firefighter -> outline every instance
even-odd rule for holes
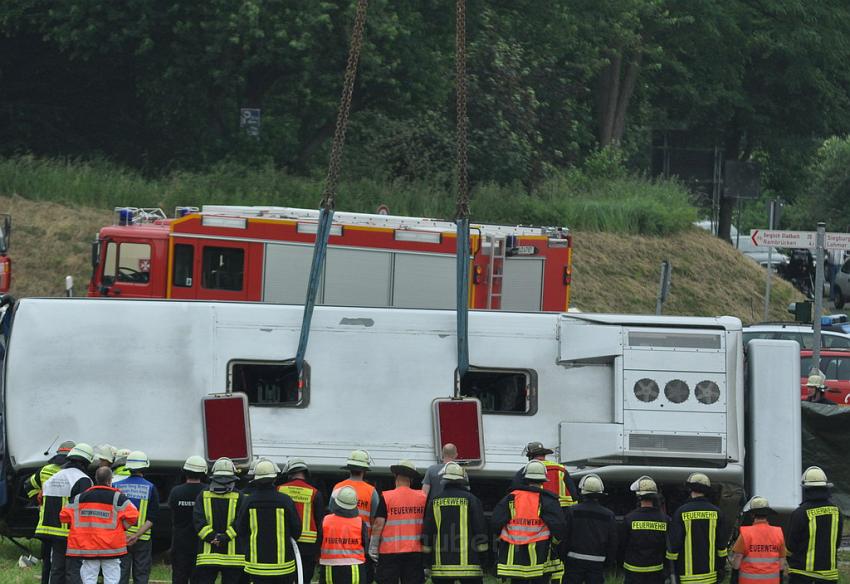
[[[439,495],[441,490],[442,484],[440,473],[448,462],[456,461],[458,454],[457,446],[451,443],[446,443],[441,450],[441,463],[434,464],[429,466],[422,481],[422,490],[427,497],[434,497]]]
[[[65,464],[43,484],[42,490],[43,496],[39,519],[35,532],[37,535],[48,538],[51,544],[51,565],[50,580],[51,584],[65,584],[67,580],[71,584],[78,580],[79,560],[75,559],[67,562],[66,555],[68,525],[60,520],[61,509],[74,497],[92,486],[93,482],[86,471],[93,458],[93,451],[90,445],[83,443],[78,443],[67,453]]]
[[[358,500],[358,511],[361,518],[367,526],[367,531],[370,536],[379,504],[379,495],[375,487],[365,481],[366,472],[370,469],[371,458],[367,451],[360,450],[354,450],[347,460],[344,469],[349,470],[349,478],[337,483],[334,487],[330,499],[329,509],[333,511],[335,495],[343,486],[351,486],[357,494]],[[371,559],[367,557],[366,564],[367,582],[372,582],[374,578],[375,566]]]
[[[423,519],[427,497],[424,491],[412,488],[413,481],[422,479],[414,463],[408,460],[402,460],[396,465],[391,465],[390,470],[395,478],[395,488],[382,493],[370,542],[369,555],[377,564],[376,581],[380,584],[422,584],[424,580],[421,540]]]
[[[59,471],[66,461],[67,454],[76,444],[72,441],[66,441],[61,443],[54,456],[50,458],[45,466],[31,476],[27,482],[28,489],[27,494],[28,498],[36,500],[41,516],[41,509],[43,504],[42,497],[42,487],[45,482],[57,472]],[[47,583],[49,580],[51,565],[51,539],[44,537],[39,537],[41,544],[41,551],[42,565],[41,582]]]
[[[808,377],[806,387],[810,389],[811,393],[807,397],[805,401],[816,403],[820,403],[833,405],[836,403],[826,398],[825,393],[827,388],[825,384],[825,376],[820,373],[814,373]]]
[[[205,488],[202,482],[207,472],[207,461],[201,456],[196,455],[188,457],[183,466],[185,477],[185,482],[173,488],[169,494],[168,503],[172,519],[172,539],[171,546],[172,584],[188,584],[192,576],[195,565],[198,548],[198,537],[193,524],[193,513],[198,496]]]
[[[251,581],[257,584],[274,583],[287,584],[292,582],[296,569],[295,551],[290,540],[301,536],[301,522],[294,504],[290,497],[276,490],[274,483],[279,473],[279,469],[272,461],[260,460],[255,467],[255,475],[253,480],[254,492],[244,500],[238,515],[236,525],[236,534],[246,542],[246,550],[244,571],[250,575]]]
[[[309,469],[306,463],[300,459],[290,459],[284,469],[285,481],[277,490],[287,495],[293,500],[300,519],[302,528],[301,535],[297,540],[303,573],[302,582],[309,583],[312,579],[318,558],[321,539],[321,530],[322,520],[326,513],[324,498],[321,492],[314,486],[308,482],[309,476]]]
[[[80,560],[80,570],[77,574],[84,584],[97,584],[98,576],[102,571],[104,584],[118,584],[120,580],[120,557],[127,554],[126,541],[126,530],[138,520],[138,509],[119,491],[111,486],[112,472],[108,466],[100,466],[95,473],[96,485],[76,496],[60,513],[61,520],[69,525],[67,552],[68,559],[74,558]]]
[[[114,460],[112,465],[113,475],[113,484],[122,480],[130,476],[131,472],[126,466],[127,457],[132,452],[128,449],[116,449]]]
[[[730,563],[733,570],[738,570],[738,584],[780,584],[783,572],[787,571],[785,559],[785,543],[782,529],[770,525],[768,517],[776,513],[770,508],[767,498],[755,496],[744,506],[744,513],[752,516],[752,525],[741,527],[739,535],[731,550],[732,555]]]
[[[523,470],[523,485],[515,488],[495,506],[492,521],[494,530],[499,532],[497,575],[510,580],[545,582],[551,579],[551,574],[547,570],[550,550],[563,536],[565,526],[563,514],[556,495],[542,488],[547,479],[546,467],[540,460],[531,460]]]
[[[323,518],[321,548],[319,559],[321,584],[358,584],[366,582],[366,553],[369,543],[367,526],[358,515],[358,495],[352,486],[345,486],[339,490],[333,512]]]
[[[541,442],[529,442],[523,450],[529,461],[538,460],[546,466],[547,476],[546,482],[542,485],[544,489],[553,493],[558,497],[560,506],[565,508],[575,504],[576,500],[574,496],[577,491],[573,480],[564,466],[556,462],[545,459],[546,455],[555,453],[552,449],[545,448]],[[516,472],[513,485],[521,485],[524,468]]]
[[[243,572],[245,561],[241,546],[237,547],[235,524],[240,506],[240,493],[235,489],[238,479],[234,463],[229,458],[221,457],[213,464],[209,487],[198,495],[193,512],[193,521],[197,536],[200,540],[200,549],[197,556],[194,581],[198,584],[213,584],[220,573],[222,584],[237,584]]]
[[[147,584],[152,566],[152,550],[151,531],[158,518],[159,506],[159,497],[156,487],[143,477],[143,470],[149,468],[151,462],[143,451],[134,451],[127,454],[125,467],[131,474],[119,482],[113,479],[113,485],[126,495],[139,511],[138,523],[128,529],[128,554],[121,557],[121,584],[128,584],[131,576],[135,584]]]
[[[710,502],[707,496],[711,491],[711,482],[705,474],[697,472],[690,474],[686,482],[686,487],[690,492],[690,499],[677,509],[670,523],[666,558],[672,562],[671,570],[680,584],[713,584],[725,578],[725,560],[728,553],[722,542],[725,532],[723,519],[719,508]]]
[[[597,474],[587,474],[579,481],[580,502],[566,509],[566,529],[562,554],[564,558],[565,570],[564,582],[568,584],[601,584],[604,579],[604,569],[606,565],[612,566],[616,563],[617,542],[616,523],[614,514],[600,503],[605,494],[603,481]]]
[[[489,548],[487,523],[480,500],[466,488],[466,477],[463,468],[455,462],[448,462],[442,472],[442,490],[439,496],[431,498],[426,506],[423,528],[423,552],[426,556],[426,565],[430,566],[432,584],[451,584],[456,580],[464,584],[483,584],[483,566],[486,562]]]
[[[635,493],[638,500],[638,507],[625,516],[622,526],[622,535],[619,539],[621,547],[625,574],[625,584],[662,584],[665,580],[665,559],[667,531],[670,519],[659,507],[658,487],[650,476],[641,476],[631,486],[631,491]]]
[[[843,531],[843,521],[839,508],[830,500],[830,490],[832,486],[823,470],[815,465],[806,469],[802,476],[803,494],[803,501],[791,515],[786,544],[789,553],[788,564],[791,584],[807,584],[838,580],[837,561],[837,551]]]

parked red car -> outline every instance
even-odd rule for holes
[[[827,389],[825,394],[828,399],[842,405],[850,405],[850,350],[844,349],[822,349],[820,356],[820,370],[825,374]],[[812,367],[812,350],[806,349],[801,351],[801,399],[805,400],[810,394],[811,390],[806,385],[809,373]]]

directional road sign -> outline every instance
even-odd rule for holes
[[[817,232],[812,231],[760,230],[756,229],[750,232],[752,243],[757,247],[807,248],[812,249],[816,248],[817,242]],[[825,249],[836,250],[850,250],[850,233],[829,233],[825,233]]]

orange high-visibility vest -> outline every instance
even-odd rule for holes
[[[740,531],[745,548],[745,554],[741,562],[739,572],[739,584],[779,584],[781,579],[781,559],[785,553],[785,546],[783,533],[781,528],[772,526],[767,523],[756,523],[751,526],[741,526]]]
[[[390,554],[416,552],[421,552],[421,540],[424,512],[427,497],[424,492],[406,487],[399,487],[383,493],[387,509],[387,516],[384,528],[382,532],[379,550],[379,554]]]
[[[373,494],[375,491],[375,487],[363,481],[355,481],[350,479],[346,479],[338,483],[334,486],[333,492],[336,493],[345,486],[350,486],[356,491],[359,516],[367,526],[368,531],[370,536],[372,525],[371,520],[372,502]]]
[[[565,480],[566,469],[562,464],[547,460],[540,460],[546,467],[547,481],[541,486],[546,490],[554,494],[558,497],[560,506],[564,507],[573,506],[576,502],[574,498],[567,488]]]
[[[316,488],[301,479],[297,479],[288,482],[278,487],[278,491],[286,494],[292,499],[301,520],[302,528],[301,535],[297,540],[298,543],[317,543],[317,528],[313,506],[316,494],[318,492]]]
[[[518,490],[512,492],[514,499],[510,503],[511,518],[503,528],[500,534],[500,539],[510,544],[517,545],[524,545],[546,540],[550,538],[550,532],[547,526],[540,517],[540,493]]]
[[[322,565],[352,565],[365,563],[365,547],[362,535],[363,521],[358,517],[343,517],[335,514],[331,514],[324,517],[322,525],[322,539],[319,562]]]

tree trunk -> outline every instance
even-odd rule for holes
[[[620,94],[617,101],[617,105],[612,134],[612,142],[618,143],[622,141],[625,129],[627,109],[634,92],[641,63],[642,55],[639,53],[634,60],[630,61],[627,65],[625,74]]]
[[[619,51],[611,55],[611,60],[609,64],[600,75],[598,86],[597,103],[599,119],[599,133],[598,137],[600,145],[604,147],[610,144],[612,140],[618,101],[619,97],[622,62],[622,57]]]

